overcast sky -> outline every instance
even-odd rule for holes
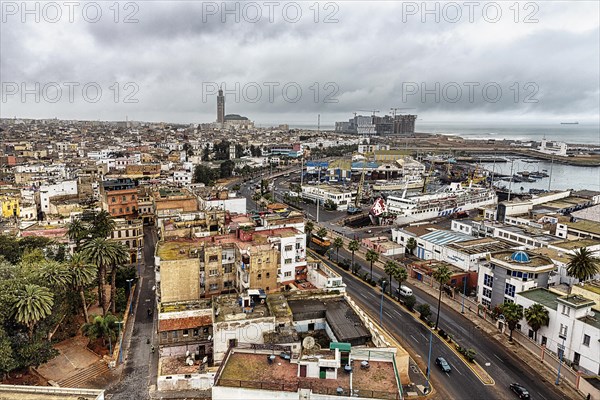
[[[186,122],[213,122],[216,117],[216,87],[221,84],[226,91],[226,112],[245,115],[259,123],[315,124],[320,112],[323,125],[350,118],[356,110],[379,110],[382,116],[395,106],[429,121],[515,120],[520,121],[563,120],[598,120],[600,107],[599,54],[600,44],[599,1],[537,1],[513,7],[513,2],[478,3],[470,9],[462,3],[427,3],[432,13],[426,15],[421,2],[325,2],[271,3],[230,3],[228,8],[239,13],[225,13],[220,2],[150,2],[121,3],[117,14],[112,2],[81,3],[71,11],[60,1],[58,9],[41,3],[28,3],[33,13],[25,14],[21,2],[3,2],[0,38],[2,95],[0,116],[5,117],[123,120]]]

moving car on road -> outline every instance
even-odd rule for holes
[[[436,365],[438,365],[443,372],[447,373],[451,372],[451,368],[447,361],[442,357],[437,357],[435,361]]]
[[[529,393],[526,388],[521,385],[517,383],[513,383],[509,385],[510,389],[516,394],[517,394],[520,399],[526,400],[530,399],[530,397]]]

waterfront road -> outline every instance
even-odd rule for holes
[[[461,345],[472,348],[477,352],[476,360],[489,374],[496,381],[494,386],[485,386],[461,359],[437,336],[433,336],[431,361],[432,382],[438,398],[449,399],[511,399],[517,397],[509,390],[508,385],[513,382],[519,382],[529,390],[533,399],[549,400],[558,399],[568,399],[554,387],[554,383],[548,378],[543,378],[517,358],[506,348],[493,338],[475,328],[475,325],[463,316],[443,304],[440,319],[440,327],[453,335]],[[429,329],[425,326],[396,301],[384,297],[382,321],[386,329],[392,333],[409,352],[425,372],[427,362]],[[378,319],[381,296],[380,289],[367,286],[355,276],[328,262],[336,271],[342,275],[349,295]],[[413,286],[412,288],[419,304],[425,302],[431,305],[432,316],[436,315],[437,299]],[[448,375],[441,372],[433,363],[437,356],[443,356],[452,365],[452,372]],[[355,261],[361,264],[364,271],[369,271],[369,263],[355,256]],[[374,266],[373,275],[376,280],[383,276],[382,270]],[[351,258],[350,253],[340,248],[340,258]]]

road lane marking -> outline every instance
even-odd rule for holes
[[[413,335],[410,335],[418,344],[419,342]]]
[[[367,296],[366,296],[361,292],[358,293],[364,298],[367,299]]]
[[[454,365],[453,367],[455,371],[456,369],[456,373],[457,371],[460,375],[464,375],[459,371],[461,370],[458,370]]]
[[[495,354],[493,354],[500,362],[504,363],[504,362],[500,357]]]
[[[383,312],[390,318],[393,318],[393,316],[389,313],[386,311]]]
[[[398,315],[402,317],[403,316],[402,313],[401,314],[398,310],[394,310],[394,312]]]

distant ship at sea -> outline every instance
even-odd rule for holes
[[[559,124],[564,125],[577,125],[580,123],[576,121],[577,122],[562,122]]]

